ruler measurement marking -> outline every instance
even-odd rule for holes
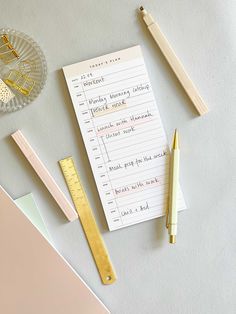
[[[59,161],[59,163],[70,193],[79,217],[84,231],[92,253],[95,261],[103,283],[106,284],[111,284],[116,280],[116,276],[106,248],[99,230],[91,208],[85,192],[81,183],[79,175],[75,167],[72,157],[69,157]]]

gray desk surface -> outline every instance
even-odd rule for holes
[[[7,1],[1,0],[0,19],[2,26],[8,26],[28,33],[40,44],[47,58],[49,72],[47,84],[42,94],[34,103],[23,110],[12,114],[0,114],[0,182],[13,197],[19,197],[29,192],[33,192],[57,247],[112,312],[116,314],[191,314],[210,314],[235,313],[236,307],[235,291],[236,287],[236,252],[235,248],[236,238],[235,228],[236,220],[235,205],[236,175],[236,57],[236,2],[232,0],[205,0],[193,1],[151,0],[141,3],[149,9],[158,21],[212,111],[202,118],[197,118],[191,104],[137,15],[136,8],[140,5],[139,1],[84,0],[54,1],[43,0]],[[164,219],[157,219],[110,233],[107,227],[77,123],[61,70],[62,66],[131,46],[141,44],[157,101],[169,139],[174,129],[178,127],[181,135],[181,182],[189,210],[180,213],[178,243],[174,246],[168,245]],[[25,160],[8,135],[18,128],[22,129],[63,190],[68,193],[56,161],[68,155],[73,155],[78,165],[97,219],[118,274],[118,282],[112,286],[102,286],[79,222],[68,223],[47,191]]]

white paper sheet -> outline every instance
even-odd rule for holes
[[[136,46],[131,48],[120,51],[65,67],[63,69],[74,107],[88,155],[104,210],[110,231],[137,223],[165,215],[168,195],[169,159],[169,150],[166,136],[156,104],[140,47]],[[180,210],[186,207],[181,190],[179,191],[178,208]]]

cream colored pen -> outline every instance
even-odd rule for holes
[[[166,226],[168,229],[169,238],[169,242],[173,244],[174,243],[176,242],[177,228],[177,200],[178,196],[179,174],[179,157],[180,153],[179,148],[179,142],[178,133],[176,129],[175,131],[173,143],[171,154],[170,169],[169,195],[169,206],[167,211],[166,220]]]
[[[145,22],[152,36],[156,43],[159,47],[170,66],[187,94],[195,107],[199,114],[202,115],[208,112],[208,109],[195,86],[186,72],[183,66],[173,50],[170,45],[160,28],[151,15],[142,7],[139,8],[142,14],[144,22]]]

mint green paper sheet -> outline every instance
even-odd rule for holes
[[[31,222],[42,234],[51,244],[51,238],[46,227],[44,222],[41,216],[35,201],[32,193],[26,195],[15,200],[16,205],[17,205],[26,216]]]

